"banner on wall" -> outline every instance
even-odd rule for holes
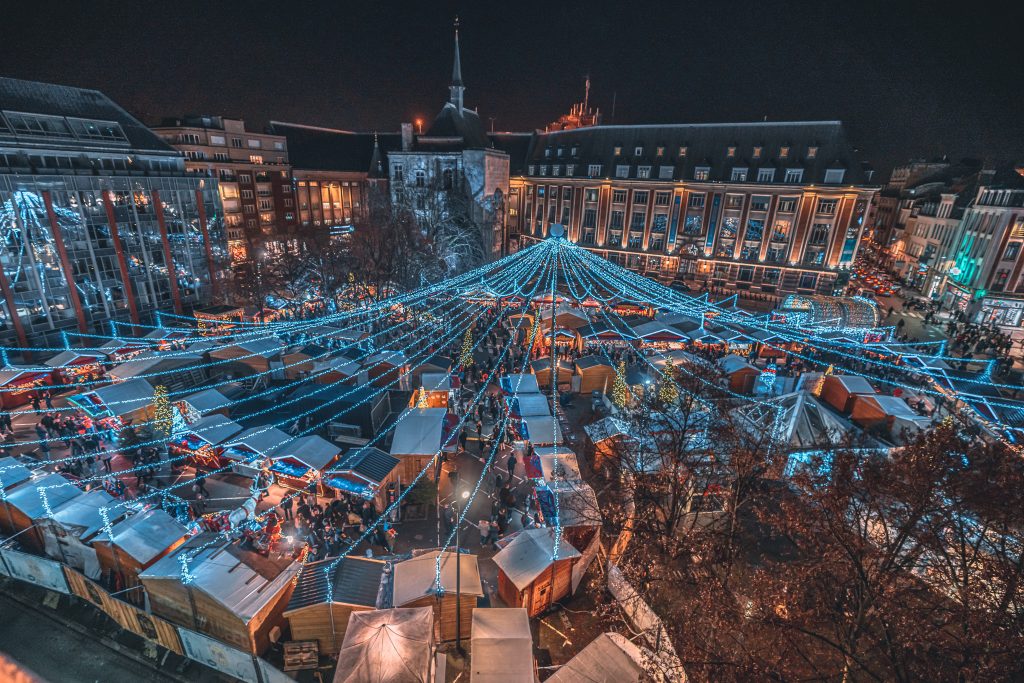
[[[9,549],[5,549],[0,552],[0,563],[4,568],[4,572],[13,578],[28,582],[48,589],[66,594],[70,593],[61,563]]]

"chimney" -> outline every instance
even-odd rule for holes
[[[413,139],[413,123],[401,123],[401,131],[402,151],[411,151]]]

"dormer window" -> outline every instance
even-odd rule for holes
[[[643,146],[636,146],[634,150],[634,156],[638,157],[643,155],[644,150]]]
[[[809,146],[807,152],[807,159],[813,159],[816,157],[818,150],[818,146]]]
[[[760,158],[763,150],[764,149],[760,146],[756,146],[753,148],[752,155],[754,159],[756,159]]]
[[[621,156],[622,152],[622,147],[620,146],[615,146],[613,152],[615,156]]]
[[[681,157],[686,157],[688,148],[685,146],[680,146],[679,149],[678,155]]]
[[[544,154],[546,158],[550,158],[551,156],[551,148],[546,148]]]
[[[839,184],[843,182],[845,173],[845,169],[826,169],[824,182],[827,184]]]
[[[730,146],[728,147],[727,148],[727,157],[731,158],[736,156],[736,147],[734,146]]]
[[[779,154],[780,158],[784,159],[788,158],[790,150],[790,146],[784,146],[780,148],[780,152]]]
[[[578,147],[575,146],[571,148],[571,156],[575,157],[576,156],[578,155]]]
[[[557,151],[557,156],[562,158],[564,150],[563,148],[559,148]]]
[[[660,157],[664,156],[665,150],[664,146],[660,146],[656,148],[656,156]]]

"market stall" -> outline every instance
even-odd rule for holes
[[[387,585],[386,563],[380,560],[352,555],[339,561],[335,558],[305,564],[283,615],[289,625],[292,641],[318,641],[320,655],[333,655],[338,652],[346,635],[350,617],[353,613],[374,610],[382,603],[382,584]]]
[[[183,352],[176,352],[172,355],[147,351],[136,355],[132,358],[119,363],[107,371],[107,377],[114,382],[124,381],[139,377],[143,377],[155,384],[161,384],[167,388],[169,392],[182,392],[199,386],[207,380],[203,365],[203,358],[199,355]]]
[[[193,316],[197,323],[197,330],[200,335],[207,336],[218,336],[230,333],[246,315],[242,308],[228,305],[215,305],[193,311]]]
[[[855,375],[825,375],[820,394],[821,400],[843,414],[849,415],[857,395],[875,396],[876,392],[870,383],[862,377]]]
[[[450,408],[456,396],[453,388],[452,377],[448,372],[423,372],[419,378],[419,390],[412,395],[410,407]],[[421,406],[421,402],[426,404]]]
[[[168,443],[169,454],[173,458],[186,457],[192,465],[202,469],[217,470],[229,466],[230,462],[219,455],[217,447],[243,431],[243,427],[220,414],[215,413],[199,420],[190,425],[187,431]]]
[[[403,412],[396,423],[390,453],[401,461],[400,472],[403,481],[410,482],[443,450],[454,450],[457,443],[456,435],[447,433],[450,429],[447,410],[443,408],[410,408]]]
[[[539,387],[549,388],[551,383],[552,366],[550,357],[543,357],[530,362],[530,366]],[[571,386],[574,369],[573,364],[565,360],[557,359],[557,375],[560,388]]]
[[[393,609],[353,612],[349,618],[332,683],[431,683],[435,680],[431,675],[434,648],[433,625],[429,609],[425,608]]]
[[[389,485],[398,485],[400,459],[375,447],[359,447],[348,450],[339,458],[337,463],[324,474],[323,485],[339,492],[357,495],[368,500],[374,499],[378,509],[386,508]]]
[[[52,369],[52,380],[55,385],[71,385],[101,379],[105,373],[104,362],[107,358],[103,353],[71,350],[66,350],[47,360],[44,364]]]
[[[188,529],[166,512],[158,508],[152,508],[132,515],[114,525],[109,533],[102,531],[91,541],[99,563],[101,575],[112,591],[122,591],[141,584],[138,578],[140,573],[185,542],[188,535]],[[140,605],[144,603],[144,592],[140,590],[131,590],[124,593],[127,600]]]
[[[93,580],[100,577],[100,567],[95,550],[90,543],[106,524],[115,524],[125,517],[126,512],[124,506],[115,505],[116,499],[102,489],[94,489],[73,498],[54,511],[52,517],[40,523],[39,527],[43,536],[45,553],[50,557],[80,571]]]
[[[569,595],[571,591],[572,568],[582,555],[567,541],[561,541],[556,556],[555,549],[555,529],[545,527],[522,530],[502,541],[503,548],[492,558],[498,567],[498,593],[504,603],[514,607],[524,607],[531,617],[540,614],[558,601]]]
[[[177,401],[176,405],[186,423],[193,423],[204,417],[214,414],[220,414],[228,417],[233,400],[217,389],[210,388],[191,394]]]
[[[513,395],[506,396],[505,401],[511,417],[519,419],[527,417],[544,416],[551,416],[551,408],[549,402],[548,396],[539,392],[535,393],[520,392]]]
[[[222,458],[233,463],[232,468],[237,473],[252,477],[256,477],[262,469],[262,464],[272,460],[273,456],[287,443],[293,440],[291,436],[278,428],[270,426],[258,426],[244,431],[224,441],[216,450],[218,455]]]
[[[533,639],[527,610],[520,608],[490,608],[477,610],[474,614],[471,644],[472,657],[469,683],[533,683],[539,679],[533,653]],[[602,679],[610,682],[615,679]]]
[[[133,422],[144,422],[152,419],[154,415],[154,388],[146,379],[137,378],[128,380],[69,397],[69,401],[102,426],[117,431]]]
[[[747,395],[753,394],[754,389],[761,372],[744,358],[736,355],[730,355],[719,359],[716,364],[725,376],[729,390],[736,393]]]
[[[50,367],[42,366],[28,366],[8,365],[0,370],[0,409],[10,411],[30,403],[33,393],[53,383],[53,371]]]
[[[282,355],[281,359],[284,378],[288,380],[292,380],[309,375],[313,372],[317,361],[327,359],[331,352],[326,347],[312,343],[291,348]]]
[[[31,479],[18,484],[7,496],[5,500],[0,500],[0,529],[9,536],[16,536],[19,543],[37,553],[43,553],[45,548],[43,535],[39,526],[68,503],[83,494],[70,480],[58,474],[36,472]]]
[[[593,354],[575,360],[575,373],[579,378],[579,392],[583,394],[589,394],[594,391],[608,393],[614,384],[616,371],[609,360],[602,354]]]
[[[383,350],[365,359],[363,363],[369,379],[369,383],[380,388],[392,388],[402,390],[411,390],[411,381],[408,373],[409,367],[409,361],[406,355],[400,351],[392,350]]]
[[[318,482],[326,471],[338,460],[342,448],[316,435],[306,435],[293,440],[276,449],[271,458],[273,463],[269,469],[277,475],[277,483],[293,490],[307,490],[313,482]]]
[[[221,361],[224,367],[244,375],[270,372],[272,368],[272,361],[279,361],[284,344],[275,336],[268,336],[215,347],[210,350],[208,355],[212,361]]]
[[[515,423],[515,429],[520,437],[536,446],[542,446],[559,444],[563,442],[561,430],[557,420],[550,416],[531,416],[523,418]]]
[[[392,604],[396,607],[431,607],[441,642],[455,640],[456,618],[461,622],[461,635],[468,638],[471,634],[473,614],[479,600],[484,594],[476,555],[447,551],[443,553],[435,550],[424,553],[394,564],[393,597]],[[456,601],[456,556],[460,567],[460,599]],[[440,556],[440,587],[437,582],[437,561]]]
[[[361,386],[369,383],[369,375],[360,360],[351,358],[344,355],[340,355],[314,362],[311,372],[314,381],[319,384],[330,385],[345,384],[355,386]]]
[[[640,649],[624,636],[614,632],[607,632],[601,634],[547,679],[547,683],[592,683],[596,681],[614,681],[618,683],[638,683],[644,675],[643,656]]]

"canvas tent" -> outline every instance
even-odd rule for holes
[[[533,653],[533,639],[526,610],[521,608],[490,608],[477,610],[474,614],[471,647],[472,653],[470,683],[534,683],[537,679]]]
[[[433,651],[433,623],[430,608],[397,608],[393,609],[355,612],[351,614],[339,655],[333,683],[430,683]]]

